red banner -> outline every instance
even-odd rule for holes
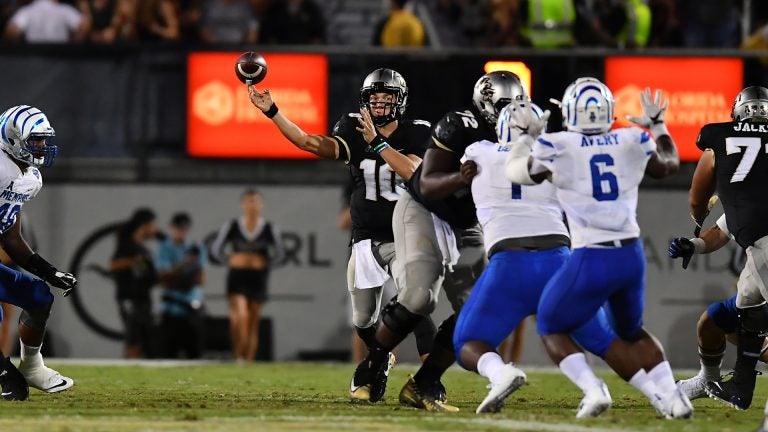
[[[741,59],[721,58],[687,58],[618,57],[606,59],[605,66],[606,83],[613,93],[616,100],[615,113],[617,126],[626,126],[630,124],[626,119],[626,115],[638,115],[642,112],[640,104],[639,93],[649,86],[652,90],[661,89],[669,100],[669,106],[665,115],[666,122],[683,161],[697,161],[701,153],[695,145],[699,130],[707,123],[730,121],[731,110],[734,99],[743,86],[743,63]]]
[[[312,154],[298,149],[282,136],[278,128],[257,109],[249,100],[247,87],[236,78],[233,67],[240,53],[191,53],[188,60],[187,147],[189,155],[198,157],[259,158],[315,158]],[[264,54],[268,69],[266,78],[256,86],[260,90],[269,89],[281,112],[308,134],[327,134],[327,59],[325,55],[303,54]]]

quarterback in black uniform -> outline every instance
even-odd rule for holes
[[[353,321],[359,336],[370,349],[381,302],[382,285],[389,277],[388,268],[393,266],[395,258],[392,228],[392,215],[396,202],[404,192],[403,182],[409,180],[421,162],[431,125],[424,120],[406,120],[402,118],[407,105],[408,89],[405,81],[399,73],[391,69],[377,69],[366,77],[360,92],[361,111],[343,116],[335,126],[331,136],[306,134],[279,111],[268,90],[260,92],[254,87],[249,88],[251,102],[274,122],[286,138],[299,148],[324,158],[342,160],[348,165],[353,182],[351,201],[352,233],[353,248],[348,268],[347,281],[353,307]],[[362,364],[358,368],[350,386],[350,396],[356,400],[369,400],[369,370]],[[394,361],[394,356],[388,352],[386,362],[387,374]]]
[[[394,276],[400,290],[398,297],[385,307],[376,334],[376,347],[371,352],[373,378],[369,400],[375,401],[383,397],[386,387],[386,353],[399,344],[416,325],[434,310],[442,282],[454,312],[458,312],[468,296],[474,282],[483,269],[485,261],[481,235],[469,186],[476,171],[472,163],[460,163],[466,147],[483,140],[496,141],[495,125],[499,110],[514,98],[524,96],[524,91],[517,76],[509,72],[492,72],[480,78],[475,87],[472,106],[464,110],[448,112],[435,126],[424,161],[409,182],[408,192],[397,203],[393,217],[396,250],[398,255]],[[406,383],[399,396],[402,403],[431,411],[456,412],[458,408],[446,404],[445,394],[438,384],[443,373],[455,360],[452,338],[456,320],[456,313],[440,325],[431,354],[418,372]]]
[[[732,113],[733,122],[708,124],[701,129],[697,145],[704,152],[699,161],[694,175],[689,197],[691,215],[699,229],[708,213],[708,202],[716,189],[723,204],[729,230],[739,245],[747,251],[747,261],[737,284],[738,292],[736,302],[738,317],[738,355],[732,379],[724,382],[708,382],[704,389],[711,397],[722,400],[738,409],[747,409],[751,404],[757,373],[754,368],[761,353],[763,337],[768,331],[767,277],[768,267],[768,146],[768,88],[752,86],[742,90],[735,100]]]

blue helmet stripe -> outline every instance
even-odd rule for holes
[[[24,108],[18,111],[15,116],[13,120],[14,125],[15,124],[21,114],[34,108],[30,106],[26,106],[26,108]]]
[[[542,138],[538,138],[538,140],[537,141],[542,144],[549,147],[554,148],[554,145],[550,142]]]
[[[8,137],[7,139],[6,131],[5,127],[8,121],[15,111],[19,110],[23,106],[17,106],[11,111],[7,113],[7,114],[0,125],[0,134],[2,135],[3,141],[7,141]]]
[[[43,113],[39,111],[33,114],[32,114],[26,118],[22,124],[21,129],[21,131],[24,131],[24,128],[28,120],[33,117],[39,115],[43,115]]]
[[[39,119],[33,124],[32,129],[34,129],[34,127],[42,123],[46,120],[44,116],[43,118]]]

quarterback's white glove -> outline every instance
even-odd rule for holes
[[[666,127],[664,123],[664,117],[668,104],[668,99],[662,102],[663,96],[661,89],[656,89],[655,98],[651,96],[651,89],[647,87],[644,92],[640,92],[640,100],[643,113],[640,117],[627,115],[627,120],[650,130],[654,138],[664,135],[669,135]]]

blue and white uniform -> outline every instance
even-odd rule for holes
[[[462,346],[469,341],[481,341],[493,347],[497,347],[526,316],[535,314],[543,290],[549,278],[564,265],[569,258],[568,233],[553,185],[547,182],[532,186],[523,186],[510,183],[504,175],[505,159],[510,147],[488,141],[482,141],[467,147],[464,158],[472,160],[478,165],[478,174],[473,178],[472,189],[478,219],[482,227],[485,247],[490,259],[489,264],[476,283],[470,296],[460,313],[454,335],[454,346],[459,360]],[[602,312],[573,334],[576,341],[592,353],[603,356],[615,337]],[[538,240],[547,238],[550,248],[526,248],[525,244],[535,245]],[[512,251],[502,246],[510,241],[520,243]]]
[[[615,331],[623,338],[632,338],[641,328],[644,303],[645,259],[636,217],[638,187],[643,177],[648,160],[655,153],[656,144],[649,134],[636,126],[612,130],[601,134],[587,135],[575,132],[562,132],[543,135],[536,140],[533,149],[534,164],[531,171],[534,175],[539,167],[543,167],[552,173],[551,183],[557,188],[557,197],[567,217],[574,250],[568,263],[550,279],[542,295],[538,311],[538,327],[540,334],[570,333],[589,321],[606,301],[615,319]]]
[[[0,151],[0,213],[0,233],[5,233],[15,224],[23,205],[35,197],[42,187],[42,176],[37,168],[30,166],[23,171],[5,151]],[[28,274],[10,268],[0,263],[0,302],[10,303],[29,311],[49,306],[54,299],[47,284],[39,279]],[[0,321],[2,321],[2,313],[0,309]]]

